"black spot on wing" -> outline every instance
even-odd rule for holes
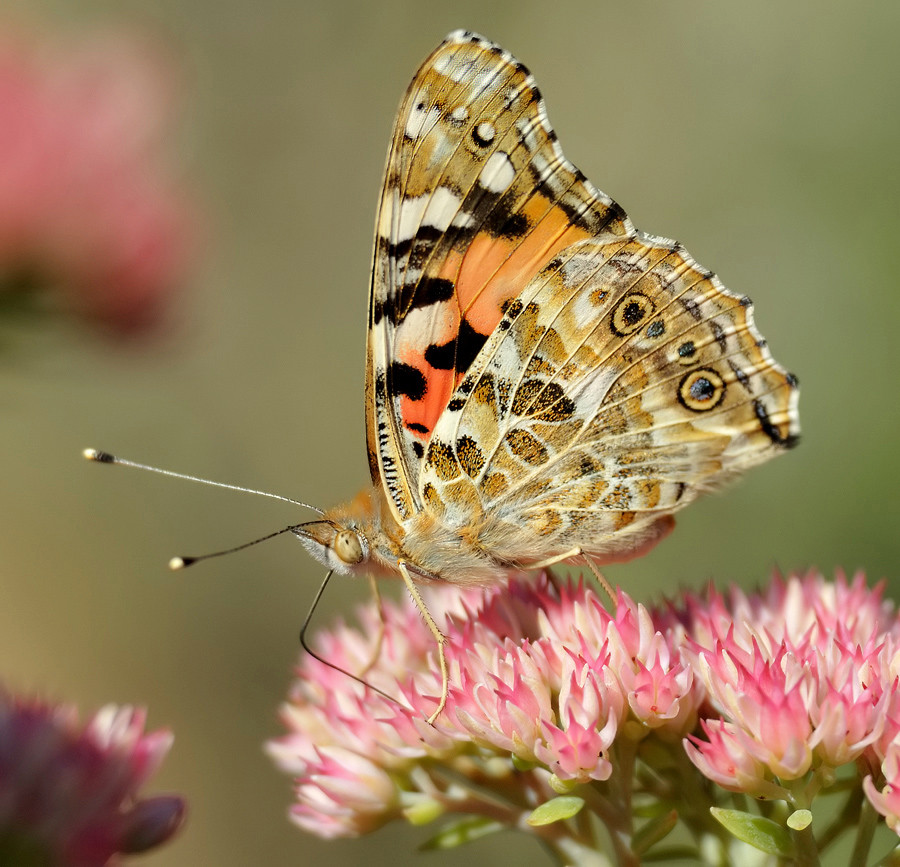
[[[713,319],[710,323],[711,331],[723,354],[727,352],[727,342],[725,332],[722,326]]]
[[[737,365],[730,359],[728,363],[737,380],[744,388],[748,393],[753,394],[753,386],[746,372]]]
[[[683,307],[695,320],[700,321],[702,320],[702,314],[699,305],[695,299],[690,297],[680,297],[679,301]]]
[[[454,369],[456,353],[456,340],[453,339],[444,344],[430,344],[426,349],[424,355],[425,361],[434,368],[440,370],[449,370]]]
[[[467,320],[463,318],[459,332],[456,365],[456,370],[461,373],[469,368],[488,339],[488,335],[482,334],[474,330],[469,324]]]
[[[510,215],[500,224],[495,233],[496,235],[512,239],[523,237],[529,231],[530,227],[528,219],[523,213],[518,212]]]
[[[460,383],[457,389],[460,394],[469,395],[472,391],[478,381],[476,377],[472,376],[463,379]]]
[[[784,436],[771,421],[766,408],[760,399],[753,401],[753,408],[757,419],[763,432],[767,435],[774,444],[786,448],[794,448],[799,442],[799,436],[792,434]]]
[[[388,370],[388,392],[390,396],[404,395],[415,401],[423,399],[427,391],[427,382],[421,371],[410,365],[401,362],[393,361]]]
[[[476,125],[472,130],[472,139],[477,146],[481,148],[485,148],[490,146],[495,136],[484,137],[480,134],[479,129],[480,125]]]
[[[421,308],[452,299],[456,287],[450,280],[432,277],[427,277],[420,281],[415,291],[412,301],[412,308]]]
[[[384,255],[397,260],[402,260],[411,254],[415,246],[423,244],[432,245],[444,235],[443,231],[433,226],[425,224],[419,226],[414,237],[392,243],[389,239],[381,238],[380,243],[384,245],[379,248]]]
[[[466,319],[462,319],[458,335],[443,345],[433,344],[429,345],[424,354],[426,362],[436,369],[443,370],[453,370],[460,372],[467,371],[487,340],[488,336],[475,331]]]
[[[523,306],[522,302],[517,299],[509,299],[501,303],[501,311],[507,316],[511,318],[515,318],[522,312]],[[555,267],[552,261],[548,267]]]

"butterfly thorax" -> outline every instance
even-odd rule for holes
[[[484,544],[483,532],[491,532],[492,520],[482,521],[480,526],[463,529],[448,526],[429,511],[417,512],[407,520],[398,522],[387,502],[383,488],[372,486],[359,493],[353,500],[326,511],[320,520],[300,526],[294,531],[311,555],[328,567],[342,574],[367,574],[379,576],[399,576],[401,561],[416,580],[439,580],[466,585],[484,584],[501,579],[515,567],[514,563],[499,560],[489,552],[493,546]]]

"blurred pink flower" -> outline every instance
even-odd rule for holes
[[[123,35],[86,36],[37,42],[8,27],[0,38],[0,289],[52,289],[59,304],[119,332],[143,329],[158,320],[169,294],[184,280],[197,235],[186,196],[167,171],[163,151],[173,118],[174,81],[169,64],[147,44]]]
[[[166,731],[144,734],[145,711],[126,707],[105,706],[82,725],[75,707],[14,698],[0,688],[0,864],[55,865],[59,867],[98,867],[119,862],[115,855],[142,852],[161,844],[174,835],[184,819],[185,803],[180,797],[166,795],[138,800],[138,790],[155,772],[170,747],[173,737]]]

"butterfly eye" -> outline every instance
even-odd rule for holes
[[[360,563],[364,557],[363,547],[357,534],[351,530],[341,530],[335,536],[332,543],[332,548],[334,552],[341,561],[348,565],[354,565]]]

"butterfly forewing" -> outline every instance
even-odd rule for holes
[[[370,312],[368,436],[373,479],[387,487],[398,517],[404,518],[423,507],[417,473],[431,434],[458,383],[500,321],[505,307],[554,255],[577,241],[598,236],[623,237],[629,232],[616,205],[596,191],[563,156],[547,120],[543,102],[529,72],[508,53],[481,38],[462,32],[451,35],[422,65],[401,105],[389,154],[377,226]]]

